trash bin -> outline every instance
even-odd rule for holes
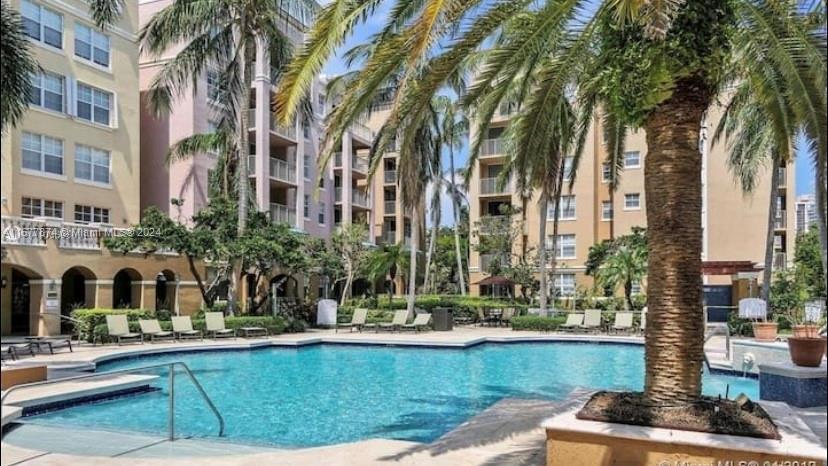
[[[451,331],[453,328],[453,313],[452,309],[446,308],[435,308],[432,312],[432,316],[433,326],[435,331]]]

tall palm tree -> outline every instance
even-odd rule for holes
[[[442,216],[441,205],[441,195],[443,188],[444,182],[442,170],[441,152],[434,152],[427,168],[428,183],[431,188],[431,196],[428,210],[430,214],[431,228],[426,254],[423,285],[423,289],[427,292],[432,291],[433,285],[432,281],[434,276],[432,273],[433,258],[436,246]]]
[[[385,132],[373,144],[382,153],[397,134],[412,142],[432,99],[445,86],[462,81],[481,48],[488,49],[475,71],[474,83],[462,97],[476,121],[476,135],[485,134],[492,116],[517,81],[522,109],[516,123],[515,158],[555,157],[553,136],[563,128],[568,114],[575,120],[576,148],[583,144],[596,108],[616,117],[621,136],[629,127],[646,129],[648,152],[645,174],[646,209],[650,247],[648,293],[649,322],[645,347],[646,366],[644,396],[650,404],[696,401],[701,393],[704,330],[702,300],[701,158],[699,147],[702,117],[732,77],[755,67],[756,59],[732,60],[737,40],[752,45],[751,57],[767,57],[789,85],[798,125],[813,144],[814,162],[823,170],[826,163],[826,65],[824,21],[819,26],[800,21],[805,15],[824,16],[825,2],[811,2],[806,5],[778,0],[711,0],[644,2],[637,0],[559,0],[492,2],[477,0],[450,2],[384,0],[393,4],[385,26],[374,38],[372,50],[340,104],[329,117],[329,132],[340,135],[358,116],[392,74],[399,76]],[[371,18],[382,0],[367,2],[334,0],[321,10],[309,39],[283,78],[276,104],[283,121],[288,121],[328,57],[359,25]],[[470,159],[478,156],[480,137],[471,144]],[[402,151],[401,162],[415,154]],[[562,104],[575,98],[574,105]]]
[[[600,287],[614,290],[621,286],[624,292],[625,300],[625,309],[631,310],[633,306],[632,299],[632,288],[635,283],[640,283],[647,273],[647,250],[643,247],[639,247],[631,242],[619,244],[614,244],[610,252],[604,259],[596,272],[596,277]]]
[[[371,251],[367,259],[366,269],[369,277],[373,282],[388,277],[389,282],[386,286],[386,291],[388,295],[389,303],[393,300],[393,286],[400,271],[404,271],[408,265],[409,261],[407,254],[407,248],[400,244],[385,244]]]

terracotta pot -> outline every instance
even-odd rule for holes
[[[820,367],[822,359],[825,350],[825,340],[822,338],[804,338],[792,337],[788,339],[788,344],[792,362],[797,366],[810,367]]]
[[[794,325],[792,328],[793,333],[793,337],[800,338],[819,338],[819,326],[812,324],[804,324],[802,325]]]
[[[776,341],[777,335],[778,324],[775,322],[753,322],[753,328],[754,336],[755,340],[765,342],[771,342]]]

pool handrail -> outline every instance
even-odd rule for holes
[[[168,438],[171,442],[175,440],[175,391],[174,387],[176,366],[181,367],[190,379],[217,419],[219,424],[219,437],[223,437],[225,432],[225,420],[203,387],[187,365],[180,361],[137,367],[82,375],[34,382],[12,386],[5,391],[0,398],[0,413],[10,393],[18,390],[32,387],[93,378],[99,377],[144,372],[167,367],[169,376],[169,389]]]

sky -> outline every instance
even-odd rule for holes
[[[350,36],[334,57],[331,58],[322,71],[327,75],[338,75],[350,70],[341,58],[342,53],[355,45],[368,41],[370,37],[381,29],[385,22],[392,2],[384,1],[380,5],[376,12]],[[796,163],[796,196],[814,193],[814,168],[809,155],[797,148]],[[443,214],[442,224],[446,226],[452,224],[450,203],[447,197],[443,196],[441,200]],[[459,168],[465,165],[468,154],[467,144],[455,153],[455,165]],[[444,167],[448,166],[447,155],[444,154]],[[326,4],[330,0],[321,0],[321,4]],[[735,183],[733,189],[738,189]]]

